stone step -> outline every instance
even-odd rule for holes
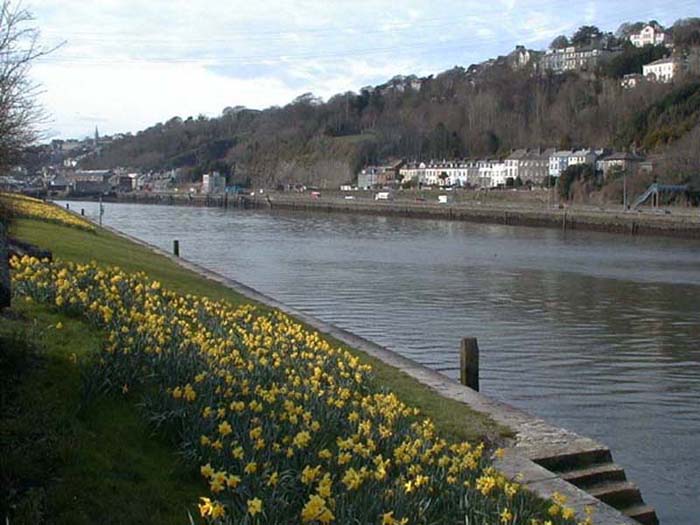
[[[637,486],[630,482],[626,481],[617,481],[615,482],[606,482],[587,488],[586,491],[594,497],[619,510],[644,503],[639,490]]]
[[[603,464],[597,464],[582,468],[563,472],[560,477],[564,480],[569,482],[578,487],[583,489],[600,483],[616,481],[626,481],[626,476],[623,468],[613,463],[605,463]]]
[[[637,521],[643,525],[659,525],[659,521],[654,508],[645,504],[639,504],[623,509],[622,512],[629,517]]]
[[[609,449],[605,448],[594,448],[596,449],[582,450],[567,454],[560,454],[552,457],[530,458],[535,462],[551,472],[559,473],[578,469],[582,469],[595,464],[612,463],[612,455]]]

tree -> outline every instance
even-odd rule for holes
[[[572,37],[571,44],[575,46],[584,46],[589,45],[603,36],[599,28],[595,26],[581,26]]]
[[[18,160],[23,149],[38,139],[40,125],[44,120],[44,115],[36,100],[39,87],[28,78],[30,66],[35,60],[51,51],[43,48],[38,43],[39,31],[30,25],[33,20],[31,13],[12,0],[3,0],[0,4],[0,168],[5,168]]]
[[[644,65],[664,57],[668,54],[667,48],[663,45],[647,45],[641,48],[629,44],[624,47],[623,52],[614,57],[603,66],[602,70],[608,76],[614,78],[621,78],[625,75],[635,73],[642,73]]]
[[[571,188],[574,182],[580,180],[592,180],[595,176],[595,172],[592,165],[588,164],[578,164],[569,166],[561,173],[558,183],[559,195],[565,200],[569,200],[571,197]]]
[[[562,49],[567,47],[570,45],[568,37],[564,35],[559,35],[551,42],[549,48],[554,50],[557,49]]]
[[[680,19],[674,23],[671,29],[672,40],[675,46],[685,48],[695,46],[700,46],[700,18],[696,17]]]

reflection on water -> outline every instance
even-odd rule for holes
[[[700,419],[700,243],[670,239],[632,237],[451,222],[366,216],[228,211],[215,209],[106,204],[105,223],[169,250],[176,237],[184,257],[258,289],[286,303],[382,344],[452,377],[457,377],[459,339],[464,336],[478,336],[481,351],[483,392],[606,443],[665,523],[695,525],[695,508],[700,500],[699,461],[696,452]],[[89,214],[96,214],[96,203],[77,204]]]

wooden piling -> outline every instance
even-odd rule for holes
[[[476,338],[467,337],[462,339],[460,351],[460,382],[464,385],[474,390],[479,391],[479,352],[477,340]]]
[[[174,240],[173,243],[173,254],[177,257],[181,256],[180,255],[179,244],[179,240]]]

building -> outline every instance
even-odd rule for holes
[[[552,152],[549,158],[549,177],[559,177],[564,170],[568,167],[569,159],[573,152],[569,150],[561,150]]]
[[[377,177],[380,167],[370,166],[363,169],[358,175],[358,179],[357,186],[361,189],[370,189],[378,186]]]
[[[208,173],[203,175],[202,182],[202,193],[208,194],[215,193],[220,193],[224,191],[226,182],[225,177],[221,176],[217,171],[212,173]]]
[[[609,175],[615,172],[622,173],[629,175],[636,173],[640,165],[645,160],[636,154],[624,152],[616,152],[600,157],[596,162],[596,170],[602,174],[604,179],[607,179]]]
[[[567,166],[570,166],[582,164],[589,164],[595,167],[595,163],[598,156],[596,152],[590,149],[582,149],[573,151],[569,157]]]
[[[631,34],[629,37],[630,42],[637,47],[643,47],[646,45],[661,45],[667,43],[669,40],[665,31],[659,24],[647,24],[640,32]]]
[[[119,192],[130,192],[136,190],[136,184],[137,174],[130,174],[124,175],[119,176],[118,181],[117,188]]]
[[[643,75],[647,80],[665,83],[672,82],[675,77],[684,69],[684,63],[682,59],[678,57],[669,57],[655,61],[643,66]]]
[[[611,49],[602,43],[587,46],[577,47],[572,46],[561,49],[551,49],[541,56],[538,65],[538,70],[543,73],[549,71],[557,74],[569,71],[586,72],[595,72],[597,68],[621,52],[620,51]]]
[[[626,89],[634,88],[645,80],[645,77],[641,74],[636,73],[624,75],[621,81],[621,86]]]
[[[514,181],[518,178],[520,166],[523,159],[527,156],[528,150],[524,149],[517,149],[510,154],[504,161],[506,168],[506,178],[510,178]]]
[[[498,160],[482,160],[478,161],[479,177],[479,186],[483,188],[492,188],[503,187],[506,185],[507,173],[507,168],[506,163]]]
[[[549,174],[549,159],[555,150],[551,148],[543,150],[539,149],[530,150],[519,160],[518,175],[524,184],[535,185],[542,185]]]
[[[410,162],[401,167],[399,173],[401,177],[402,183],[413,183],[417,184],[424,183],[425,177],[426,164],[423,162]]]

